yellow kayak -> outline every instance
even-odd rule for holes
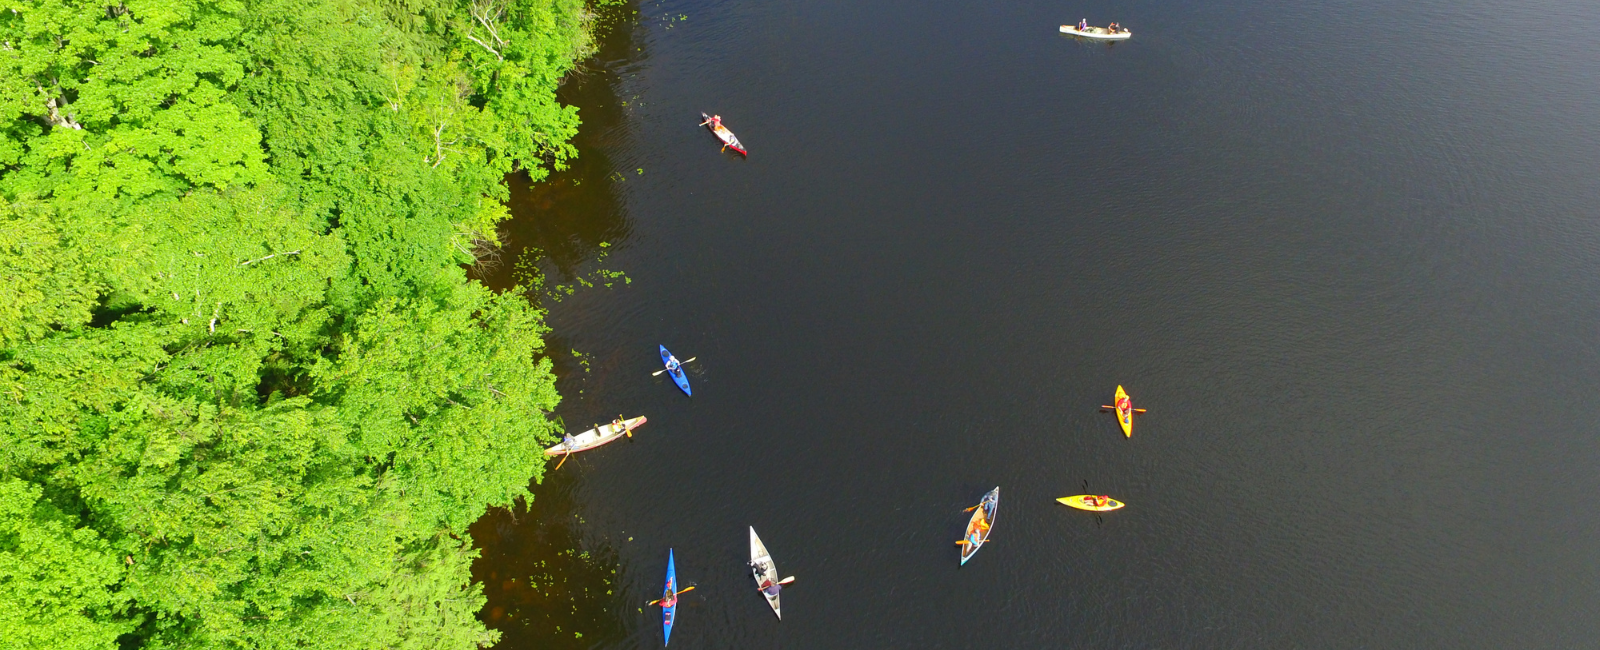
[[[1121,385],[1118,384],[1115,395],[1114,408],[1120,425],[1125,434],[1125,436],[1131,438],[1131,432],[1133,420],[1133,411],[1130,398]]]
[[[1105,505],[1096,505],[1096,495],[1077,495],[1057,499],[1058,503],[1082,510],[1100,512],[1115,510],[1122,508],[1126,504],[1104,496]]]

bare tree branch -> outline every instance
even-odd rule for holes
[[[505,16],[506,6],[499,0],[474,0],[470,6],[469,11],[475,21],[487,31],[490,39],[502,49],[509,44],[499,36],[498,21]],[[502,62],[504,58],[497,49],[477,38],[469,32],[467,38],[478,44],[496,56]]]
[[[496,50],[470,34],[468,34],[467,38],[478,44],[496,56],[499,60],[503,61],[504,57]]]
[[[262,258],[241,262],[240,265],[244,266],[263,261],[273,258],[281,254],[285,256],[300,254],[301,250],[290,251],[290,252],[270,254]]]
[[[58,103],[58,97],[49,95],[41,85],[35,84],[39,94],[49,96],[45,104],[47,111],[47,119],[52,126],[69,128],[81,131],[82,126],[73,120],[71,114],[62,116]],[[60,85],[55,85],[57,91]]]

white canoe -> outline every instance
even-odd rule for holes
[[[1103,27],[1090,27],[1085,30],[1080,31],[1075,26],[1069,25],[1062,25],[1059,32],[1089,38],[1103,40],[1126,40],[1131,38],[1131,31],[1122,31],[1114,33]]]
[[[758,588],[763,590],[779,581],[778,574],[773,561],[754,529],[750,526],[750,542],[751,556],[750,567]],[[763,591],[761,592],[776,615],[781,621],[781,612],[779,602],[779,595],[769,595]]]
[[[588,430],[574,436],[570,449],[566,440],[546,450],[545,455],[554,456],[584,451],[595,448],[616,440],[628,432],[642,425],[647,422],[647,417],[641,416],[625,420],[622,426],[615,424],[602,425],[594,429]]]

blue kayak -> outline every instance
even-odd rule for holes
[[[681,368],[681,365],[671,353],[662,344],[659,348],[660,354],[663,364],[667,366],[669,374],[680,389],[687,395],[692,396],[691,389],[685,373]]]
[[[662,597],[673,604],[663,606],[664,646],[670,642],[670,635],[674,624],[676,604],[675,596],[677,589],[673,551],[669,547],[669,558],[666,577],[666,581]]]

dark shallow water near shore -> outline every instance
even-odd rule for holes
[[[1590,2],[1174,2],[681,2],[643,2],[565,95],[583,111],[582,158],[546,185],[516,187],[503,266],[485,279],[502,288],[525,248],[544,250],[555,280],[620,269],[633,281],[548,302],[564,401],[559,413],[574,429],[623,413],[651,418],[634,440],[575,457],[538,487],[531,511],[492,512],[473,530],[500,648],[659,648],[660,610],[641,606],[659,595],[668,546],[687,585],[671,648],[1361,648],[1572,648],[1600,639],[1600,398],[1600,38],[1600,5]],[[784,575],[798,575],[777,622],[745,573],[748,525],[759,530]],[[958,570],[956,546],[967,508],[995,484],[1003,488],[993,542]],[[1102,522],[1053,502],[1084,484],[1129,503]],[[1113,45],[1072,40],[1055,30],[1080,18],[1130,26],[1134,40]],[[1127,440],[1100,406],[1121,383],[1148,412]],[[700,110],[720,113],[751,150],[749,160],[723,154],[697,122]],[[692,400],[653,372],[661,342],[691,363]]]

